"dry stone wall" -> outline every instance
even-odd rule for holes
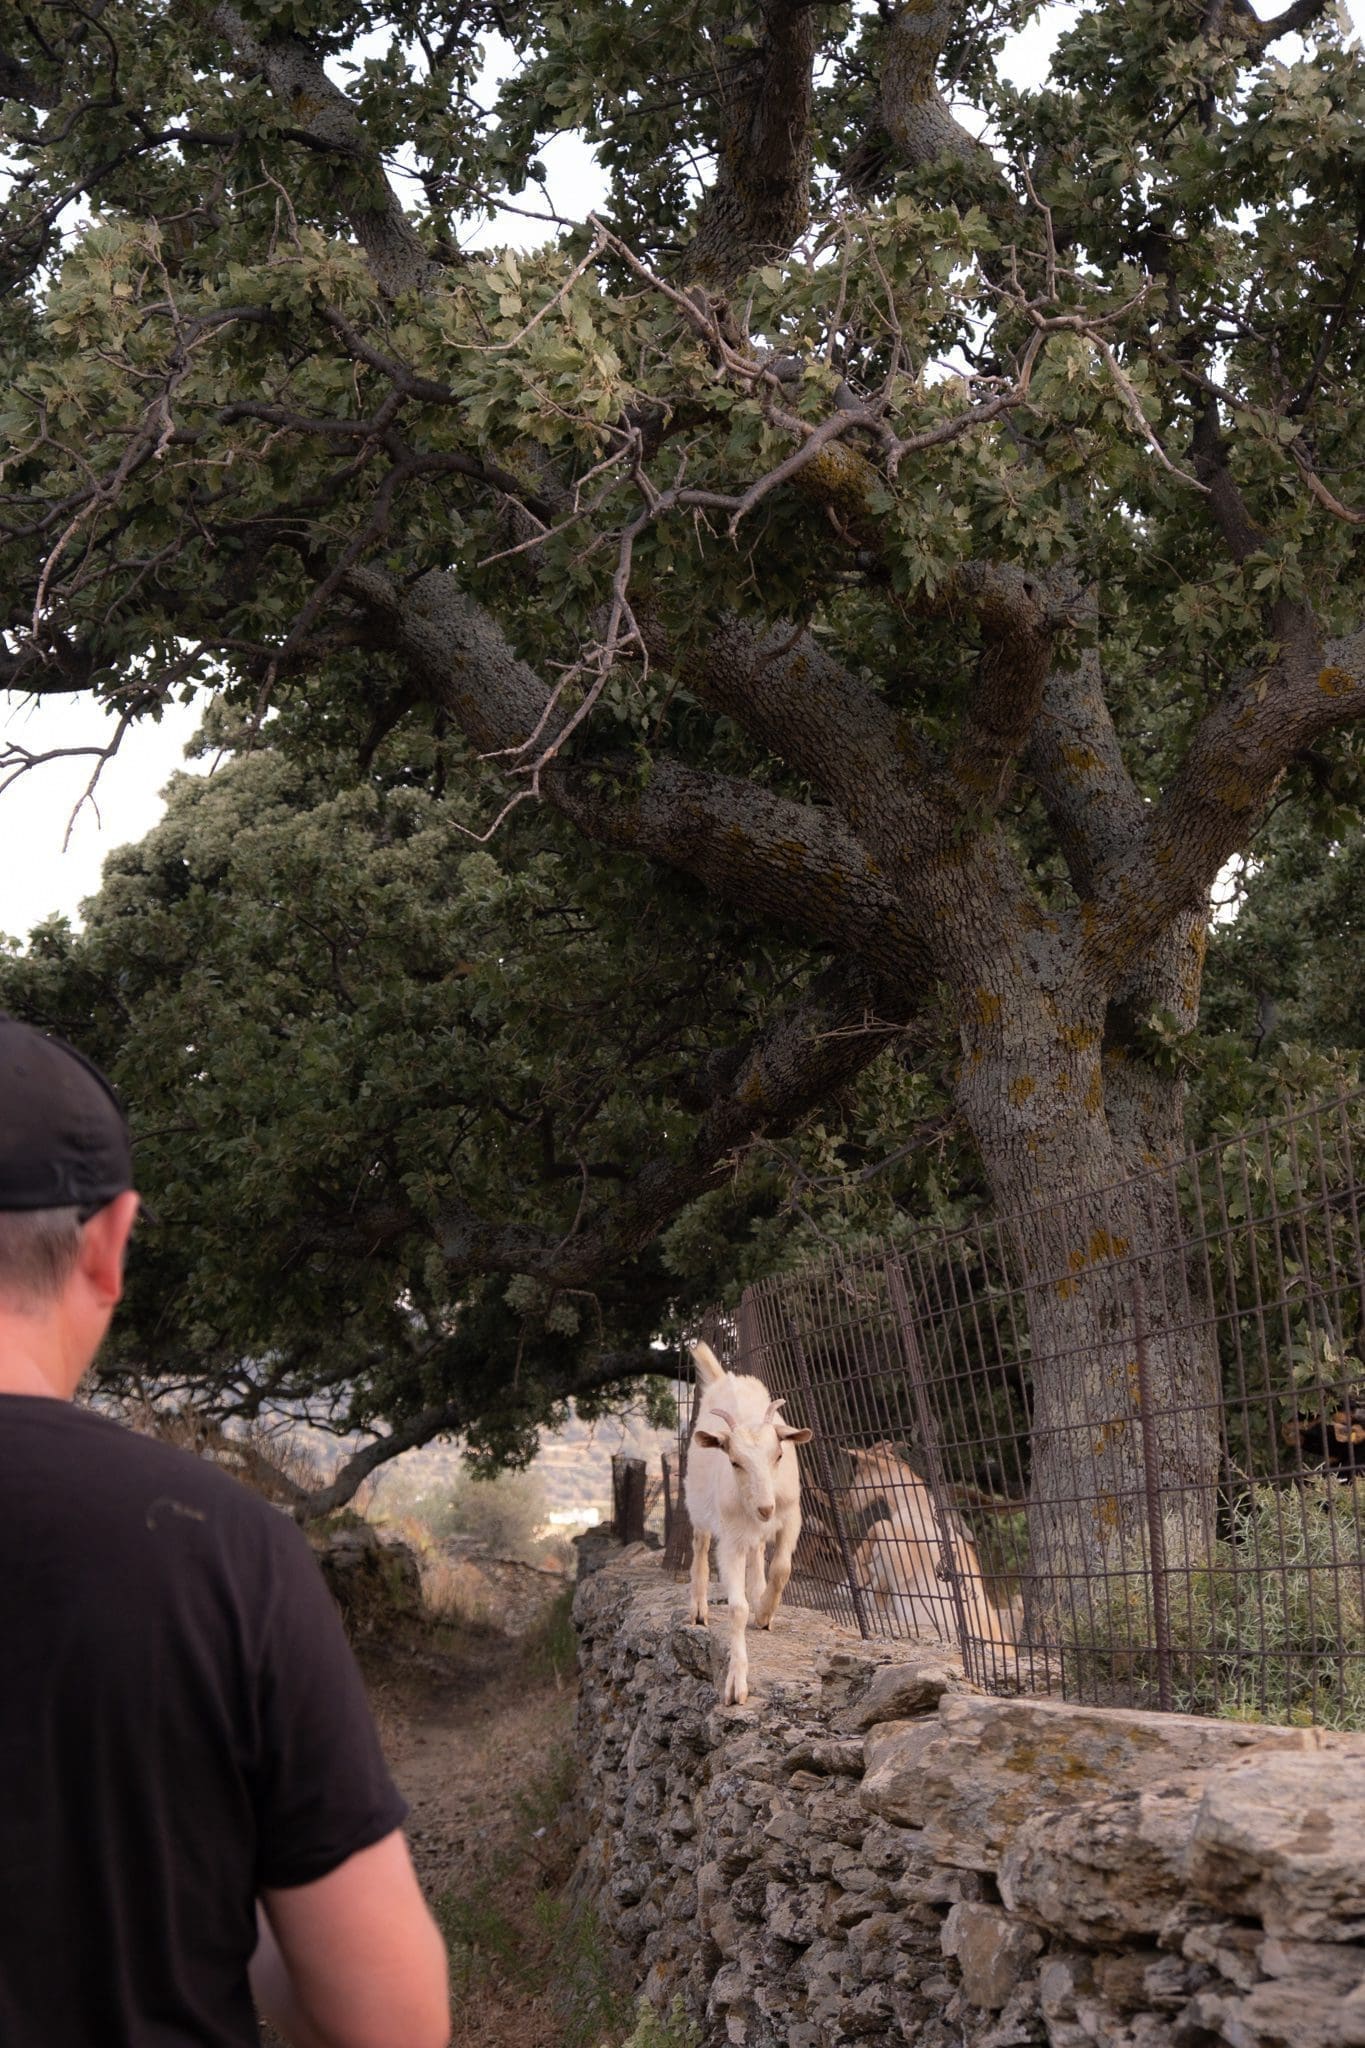
[[[718,1707],[725,1629],[686,1626],[684,1589],[662,1576],[657,1556],[628,1553],[579,1587],[581,1689],[577,1723],[589,1833],[577,1879],[625,1963],[660,2008],[680,1997],[710,2047],[815,2048],[912,2043],[918,2048],[1365,2048],[1365,1737],[981,1696],[939,1646],[868,1644],[813,1612],[784,1606],[772,1635],[751,1637],[751,1699],[742,1709]]]

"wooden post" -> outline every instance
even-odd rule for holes
[[[646,1464],[644,1458],[616,1455],[612,1459],[613,1498],[613,1535],[624,1544],[643,1541],[645,1525]]]

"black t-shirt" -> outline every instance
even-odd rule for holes
[[[210,1465],[55,1399],[0,1395],[0,2043],[5,2048],[255,2048],[257,2033],[246,1969],[256,1941],[254,1898],[264,1889],[309,1883],[394,1830],[407,1811],[385,1766],[355,1663],[308,1544],[291,1521]]]

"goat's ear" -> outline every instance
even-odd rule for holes
[[[794,1428],[779,1420],[776,1425],[777,1433],[781,1441],[796,1444],[806,1443],[812,1440],[814,1432],[811,1428]]]
[[[699,1426],[694,1431],[693,1442],[704,1447],[728,1451],[730,1440],[728,1434],[720,1435]]]
[[[689,1347],[696,1365],[698,1377],[703,1384],[713,1384],[726,1377],[725,1369],[710,1346],[702,1340]]]

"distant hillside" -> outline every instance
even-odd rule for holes
[[[558,1519],[571,1514],[589,1522],[594,1509],[603,1520],[611,1513],[611,1458],[616,1453],[646,1458],[650,1480],[659,1478],[661,1452],[676,1452],[676,1432],[649,1429],[639,1417],[585,1423],[574,1416],[559,1430],[541,1432],[541,1449],[531,1468],[543,1489],[548,1514]],[[401,1455],[381,1470],[376,1483],[376,1505],[382,1506],[386,1495],[438,1495],[454,1486],[463,1457],[457,1442],[439,1442]],[[317,1429],[300,1430],[299,1438],[324,1473],[333,1470],[349,1446]],[[691,1386],[680,1385],[674,1390],[685,1410],[691,1398]]]

